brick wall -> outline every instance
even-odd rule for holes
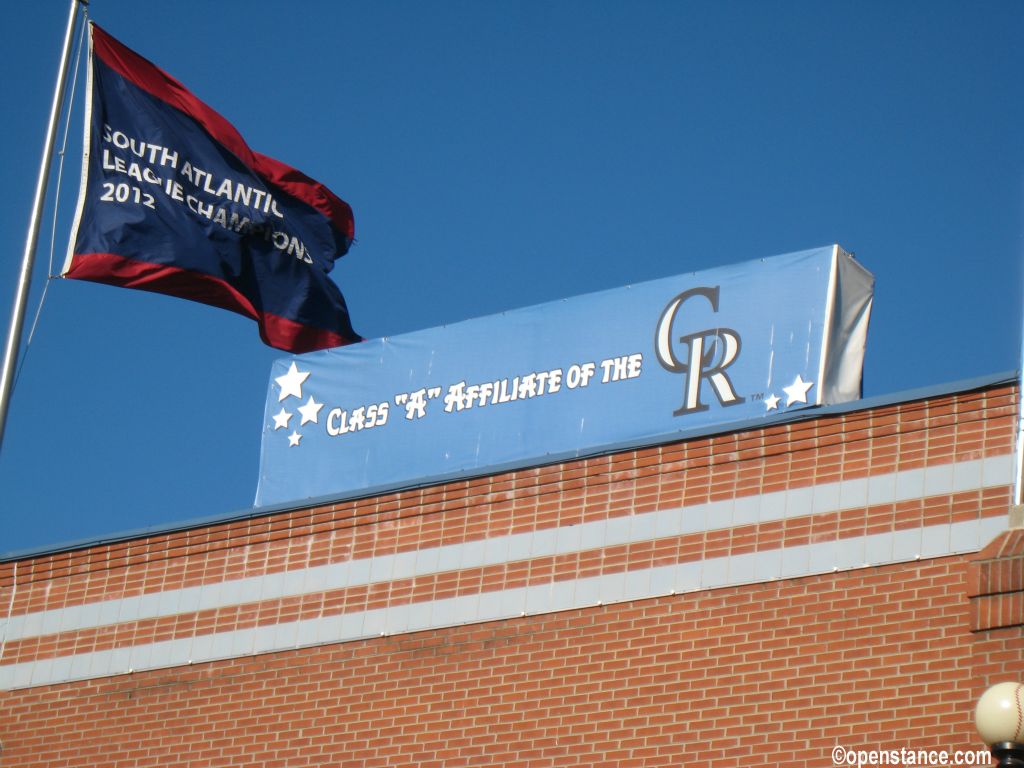
[[[0,563],[0,605],[8,606],[0,665],[0,766],[237,766],[678,765],[695,761],[807,766],[829,765],[832,749],[975,749],[972,704],[988,683],[1024,677],[1024,616],[987,627],[972,619],[988,542],[1007,535],[1016,394],[1008,385],[981,389],[427,488]],[[1013,545],[998,548],[1014,562]]]
[[[973,560],[968,569],[968,594],[971,600],[971,629],[976,631],[1021,625],[1024,614],[1024,527],[1017,527],[1002,534],[995,539]]]

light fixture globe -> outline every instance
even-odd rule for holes
[[[975,723],[979,734],[986,744],[991,745],[1007,742],[1024,743],[1024,683],[1004,682],[992,686],[983,693],[978,702],[975,713]]]

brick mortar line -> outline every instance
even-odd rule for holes
[[[482,625],[459,625],[400,636],[370,637],[354,641],[370,651],[368,656],[339,651],[339,644],[326,642],[304,648],[267,652],[221,659],[168,669],[137,670],[132,675],[114,674],[79,680],[75,685],[61,687],[25,686],[12,690],[18,694],[29,694],[52,704],[58,701],[78,707],[91,700],[120,701],[134,693],[163,689],[170,684],[209,689],[271,676],[288,679],[313,671],[337,673],[341,668],[350,669],[353,660],[366,665],[366,660],[428,652],[433,660],[435,651],[445,649],[472,650],[487,648],[496,642],[504,645],[524,636],[537,634],[536,623],[544,625],[540,632],[569,631],[575,639],[592,633],[592,622],[585,617],[596,608],[584,607],[553,614],[542,614],[525,618],[518,622],[488,622]],[[680,611],[692,623],[695,615],[707,613],[706,601],[715,606],[754,591],[754,601],[765,599],[765,593],[778,597],[793,590],[793,582],[830,577],[847,585],[837,587],[844,593],[898,570],[908,568],[934,572],[930,578],[950,579],[959,584],[958,572],[967,564],[967,554],[961,553],[926,561],[910,562],[903,561],[879,566],[870,572],[862,569],[753,584],[743,584],[657,597],[648,603],[654,610],[637,609],[655,628],[663,623],[656,617],[678,612],[666,601],[694,600]],[[610,604],[602,608],[609,617],[600,622],[606,636],[618,620],[613,617],[623,610],[622,604]],[[896,583],[890,579],[884,585],[883,589]]]
[[[116,648],[119,634],[129,633],[134,645],[140,632],[150,641],[194,637],[200,624],[215,628],[222,622],[232,625],[229,631],[277,624],[284,609],[296,620],[324,616],[324,604],[343,602],[343,609],[327,615],[340,615],[393,606],[432,602],[436,600],[576,580],[582,570],[590,576],[642,571],[667,558],[665,565],[700,562],[712,559],[855,539],[864,536],[919,529],[921,525],[899,524],[895,509],[887,512],[892,524],[883,530],[873,530],[868,521],[880,510],[894,506],[885,504],[874,507],[854,508],[834,513],[820,513],[742,526],[687,533],[463,569],[447,570],[396,579],[385,579],[315,592],[303,592],[273,598],[95,626],[41,635],[25,635],[9,643],[0,665],[61,656],[61,648],[77,648],[83,641],[93,649],[101,640]],[[836,518],[823,527],[835,532],[835,538],[814,542],[815,520],[826,515]],[[730,543],[717,554],[706,556],[711,532]],[[731,546],[739,529],[745,529],[743,538],[753,539],[753,544],[744,544],[736,553]],[[658,555],[657,548],[675,541],[675,553]],[[790,527],[802,532],[786,545],[786,530]],[[38,649],[53,645],[53,652],[43,654]],[[401,599],[393,599],[394,593],[405,593]],[[492,583],[501,574],[501,583]]]
[[[843,480],[828,481],[815,484],[812,477],[807,485],[787,486],[786,491],[775,491],[765,492],[755,489],[751,492],[738,494],[728,497],[734,500],[750,498],[775,493],[795,491],[823,486],[835,483],[848,482],[856,480],[868,480],[872,478],[881,478],[887,475],[899,475],[899,470],[893,472],[885,473],[869,474],[865,476]],[[120,567],[124,571],[117,581],[127,583],[132,575],[130,570],[152,566],[159,568],[158,563],[163,563],[162,572],[166,578],[169,565],[175,560],[187,560],[192,557],[200,558],[200,553],[182,558],[163,558],[134,566]],[[613,519],[634,515],[635,499],[625,499],[606,511],[605,519]],[[555,528],[567,525],[569,520],[575,520],[574,524],[587,522],[586,502],[583,501],[579,510],[565,519],[553,520],[547,525],[540,526],[534,530],[543,530],[547,528]],[[259,571],[259,575],[266,575],[272,573],[285,573],[296,570],[300,570],[308,567],[304,562],[290,567],[290,563],[286,562],[273,568],[265,568]],[[909,470],[903,470],[904,472],[937,468],[967,464],[968,462],[949,461],[924,466]],[[714,486],[713,478],[709,476],[706,483],[701,483],[702,492],[699,497],[710,499],[713,495],[712,490]],[[140,594],[153,594],[165,591],[163,584],[148,587],[142,583]],[[103,578],[102,573],[110,574],[115,569],[106,568],[88,572],[88,579],[94,578],[98,580]],[[704,503],[711,503],[707,500],[685,502],[686,492],[685,486],[678,492],[683,500],[682,506],[693,506]],[[467,541],[482,540],[489,538],[486,530],[473,538],[468,538],[464,536],[455,543],[463,543]],[[284,537],[280,540],[292,542],[312,536],[322,536],[327,532],[320,532],[315,534],[305,534],[294,538]],[[217,564],[225,569],[230,566],[230,554],[223,554],[219,559]],[[401,544],[397,539],[393,545],[395,554],[405,551],[415,551],[413,546],[403,549]],[[1011,455],[999,453],[979,459],[974,459],[969,461],[982,461]],[[83,595],[81,599],[69,605],[75,605],[88,604],[89,600]],[[19,582],[20,586],[27,586],[31,584],[43,583],[44,580],[35,580],[30,582]],[[153,578],[154,574],[150,573],[150,580],[158,582],[163,580],[160,576],[161,570],[157,570],[157,578]],[[510,530],[506,533],[502,533],[497,535],[515,535],[511,528],[511,517],[513,513],[509,512]],[[465,527],[457,524],[452,527],[452,538],[461,527],[464,531]],[[290,553],[283,553],[276,559],[291,560]],[[198,586],[208,583],[219,583],[215,580],[208,581],[202,580],[193,586]],[[438,546],[448,546],[444,542],[443,527],[439,532],[441,536],[441,542]],[[19,606],[17,611],[11,615],[23,615],[26,611]],[[353,541],[349,551],[356,550],[358,542]],[[337,531],[333,531],[328,535],[333,537]],[[268,550],[266,559],[270,560],[270,554]],[[207,563],[204,571],[210,570]],[[57,577],[61,579],[69,578],[68,576]],[[379,554],[391,554],[391,552],[382,552]],[[219,550],[228,553],[229,549]],[[410,533],[409,536],[415,536],[415,533]],[[534,518],[538,514],[534,512]],[[350,557],[347,559],[359,559]],[[349,529],[337,529],[341,530],[351,530]],[[609,500],[609,504],[613,503]]]
[[[227,564],[199,583],[191,583],[185,574],[178,574],[177,583],[169,590],[165,585],[167,573],[153,580],[154,584],[147,589],[145,584],[133,586],[130,591],[127,586],[127,579],[119,580],[113,584],[103,583],[101,594],[93,596],[83,589],[75,601],[68,602],[67,592],[54,592],[48,588],[42,596],[36,597],[30,592],[22,592],[23,602],[10,613],[10,617],[22,617],[43,612],[106,602],[102,596],[113,591],[122,594],[127,591],[134,592],[126,597],[135,598],[164,593],[173,590],[201,588],[208,585],[239,582],[249,579],[256,579],[308,570],[312,568],[325,568],[342,563],[359,562],[377,557],[394,557],[449,547],[492,541],[505,537],[525,535],[528,531],[501,533],[490,537],[486,531],[477,536],[464,537],[450,543],[419,549],[403,549],[396,545],[373,551],[366,557],[356,557],[353,553],[359,547],[347,546],[347,556],[339,554],[331,561],[310,566],[308,557],[290,567],[260,568],[257,573],[249,575],[236,575],[232,578],[226,578]],[[641,516],[662,515],[689,508],[694,510],[694,514],[702,514],[698,507],[719,503],[728,503],[730,499],[724,499],[717,502],[701,502],[681,507],[671,506],[638,515],[631,511],[617,510],[623,514],[610,514],[602,519],[606,522],[628,519],[633,520]],[[951,493],[930,497],[933,501],[947,499],[947,504],[957,505],[960,496],[976,496],[978,505],[985,506],[986,496],[991,497],[993,493],[1003,493],[998,486],[982,486]],[[582,512],[567,519],[555,520],[532,529],[528,533],[565,529],[579,525],[597,524],[597,520],[587,520]],[[50,609],[44,608],[33,610],[33,606],[41,603],[45,606],[46,600],[62,600],[61,606]],[[909,501],[899,501],[894,498],[877,504],[872,508],[882,508],[890,504],[905,504]],[[728,529],[735,526],[731,520],[729,525],[713,527],[705,526],[703,530],[708,531]],[[842,507],[818,511],[827,514],[841,511]],[[831,487],[836,484],[824,483],[813,488]],[[892,479],[893,488],[899,483],[895,474]],[[753,497],[733,497],[732,501]],[[912,501],[916,504],[922,500],[915,497]],[[979,466],[979,478],[984,464]],[[772,494],[754,494],[763,497]],[[849,507],[856,510],[862,507]]]
[[[393,557],[444,548],[496,540],[504,537],[525,535],[527,531],[512,533],[502,533],[489,537],[485,531],[478,536],[464,537],[454,542],[421,549],[401,549],[397,545],[369,553],[369,557],[356,557],[352,554],[359,547],[347,546],[348,556],[339,556],[333,561],[310,566],[307,559],[289,568],[287,562],[283,568],[262,568],[255,574],[226,578],[222,569],[217,569],[212,577],[197,584],[189,584],[183,573],[178,575],[180,581],[168,590],[165,585],[166,575],[154,580],[156,584],[147,589],[145,584],[133,587],[128,598],[139,598],[149,595],[155,595],[175,590],[200,588],[209,585],[240,582],[250,579],[256,579],[308,570],[312,568],[326,568],[332,565],[370,560],[375,557]],[[120,592],[128,591],[123,580],[112,585],[104,584],[104,590],[97,600],[84,591],[72,602],[68,602],[66,593],[57,593],[56,598],[64,602],[59,608],[32,610],[33,604],[41,601],[52,600],[55,596],[49,588],[41,598],[36,598],[30,593],[21,592],[25,601],[11,613],[9,617],[21,617],[49,611],[107,602],[102,596],[113,590]],[[956,505],[958,496],[976,496],[978,504],[985,506],[986,496],[990,497],[995,493],[1005,493],[1001,486],[981,486],[961,491],[930,497],[933,501],[947,499],[946,503]],[[565,529],[578,525],[597,524],[598,520],[588,521],[584,519],[584,512],[564,520],[557,520],[530,530],[531,534],[552,530]],[[618,521],[644,516],[668,514],[687,507],[670,506],[659,511],[655,510],[638,515],[632,512],[620,514],[612,514],[602,518],[605,522]],[[689,505],[696,515],[702,512],[694,508],[717,503],[727,503],[731,499],[724,499],[717,502],[702,502]],[[895,497],[873,506],[878,509],[893,504],[905,504],[909,501],[898,501]],[[714,527],[705,526],[704,531],[731,529],[734,525],[731,520],[729,525]],[[976,460],[980,479],[984,479],[982,475],[985,460]],[[831,514],[842,510],[841,506],[833,509],[818,510],[820,513]],[[810,489],[832,487],[835,483],[823,483]],[[894,490],[898,484],[898,476],[893,474],[891,480]],[[924,500],[916,497],[910,501],[916,504]],[[733,502],[740,499],[753,497],[732,497]],[[772,494],[758,494],[763,497]],[[794,489],[799,492],[806,489]],[[857,510],[861,507],[850,507]]]
[[[543,608],[508,615],[504,608],[494,611],[416,624],[410,618],[407,625],[376,631],[374,625],[386,626],[384,612],[378,609],[363,613],[371,628],[367,630],[365,622],[352,634],[344,634],[343,624],[331,623],[333,617],[295,621],[277,627],[291,628],[294,633],[292,640],[260,634],[260,627],[225,632],[215,636],[191,638],[210,641],[186,648],[177,641],[160,641],[131,648],[86,652],[75,656],[41,660],[41,667],[36,671],[37,662],[28,662],[0,667],[0,691],[90,679],[108,678],[126,673],[175,668],[216,661],[236,661],[257,655],[341,643],[456,628],[465,625],[477,625],[510,619],[599,608],[603,606],[655,599],[679,593],[707,592],[803,579],[809,576],[833,575],[831,571],[812,570],[770,581],[727,580],[713,585],[660,593],[648,590],[642,594],[632,594],[627,589],[607,601],[583,602],[562,595]],[[303,624],[315,629],[316,639],[300,639]],[[959,557],[959,553],[945,553],[934,557],[939,560]],[[915,561],[901,557],[879,566]],[[861,568],[852,568],[841,572],[843,576]],[[217,636],[223,641],[218,648]],[[445,602],[454,603],[458,597]]]

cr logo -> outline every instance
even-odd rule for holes
[[[720,286],[693,288],[680,294],[670,301],[662,313],[657,326],[655,342],[655,351],[660,364],[668,371],[685,375],[682,406],[672,413],[676,416],[707,410],[710,406],[700,403],[701,381],[708,380],[722,407],[744,403],[744,398],[738,396],[725,370],[736,361],[740,353],[741,341],[737,331],[727,328],[712,328],[681,336],[677,341],[685,349],[681,360],[676,354],[672,339],[672,327],[684,304],[693,297],[702,297],[709,302],[713,311],[718,312]]]

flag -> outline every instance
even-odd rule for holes
[[[346,253],[355,234],[351,208],[326,187],[285,164],[251,150],[235,128],[172,77],[94,25],[90,24],[89,90],[81,192],[62,276],[167,294],[234,311],[256,320],[265,344],[295,353],[343,345],[361,339],[353,330],[343,296],[329,276],[335,260]]]

